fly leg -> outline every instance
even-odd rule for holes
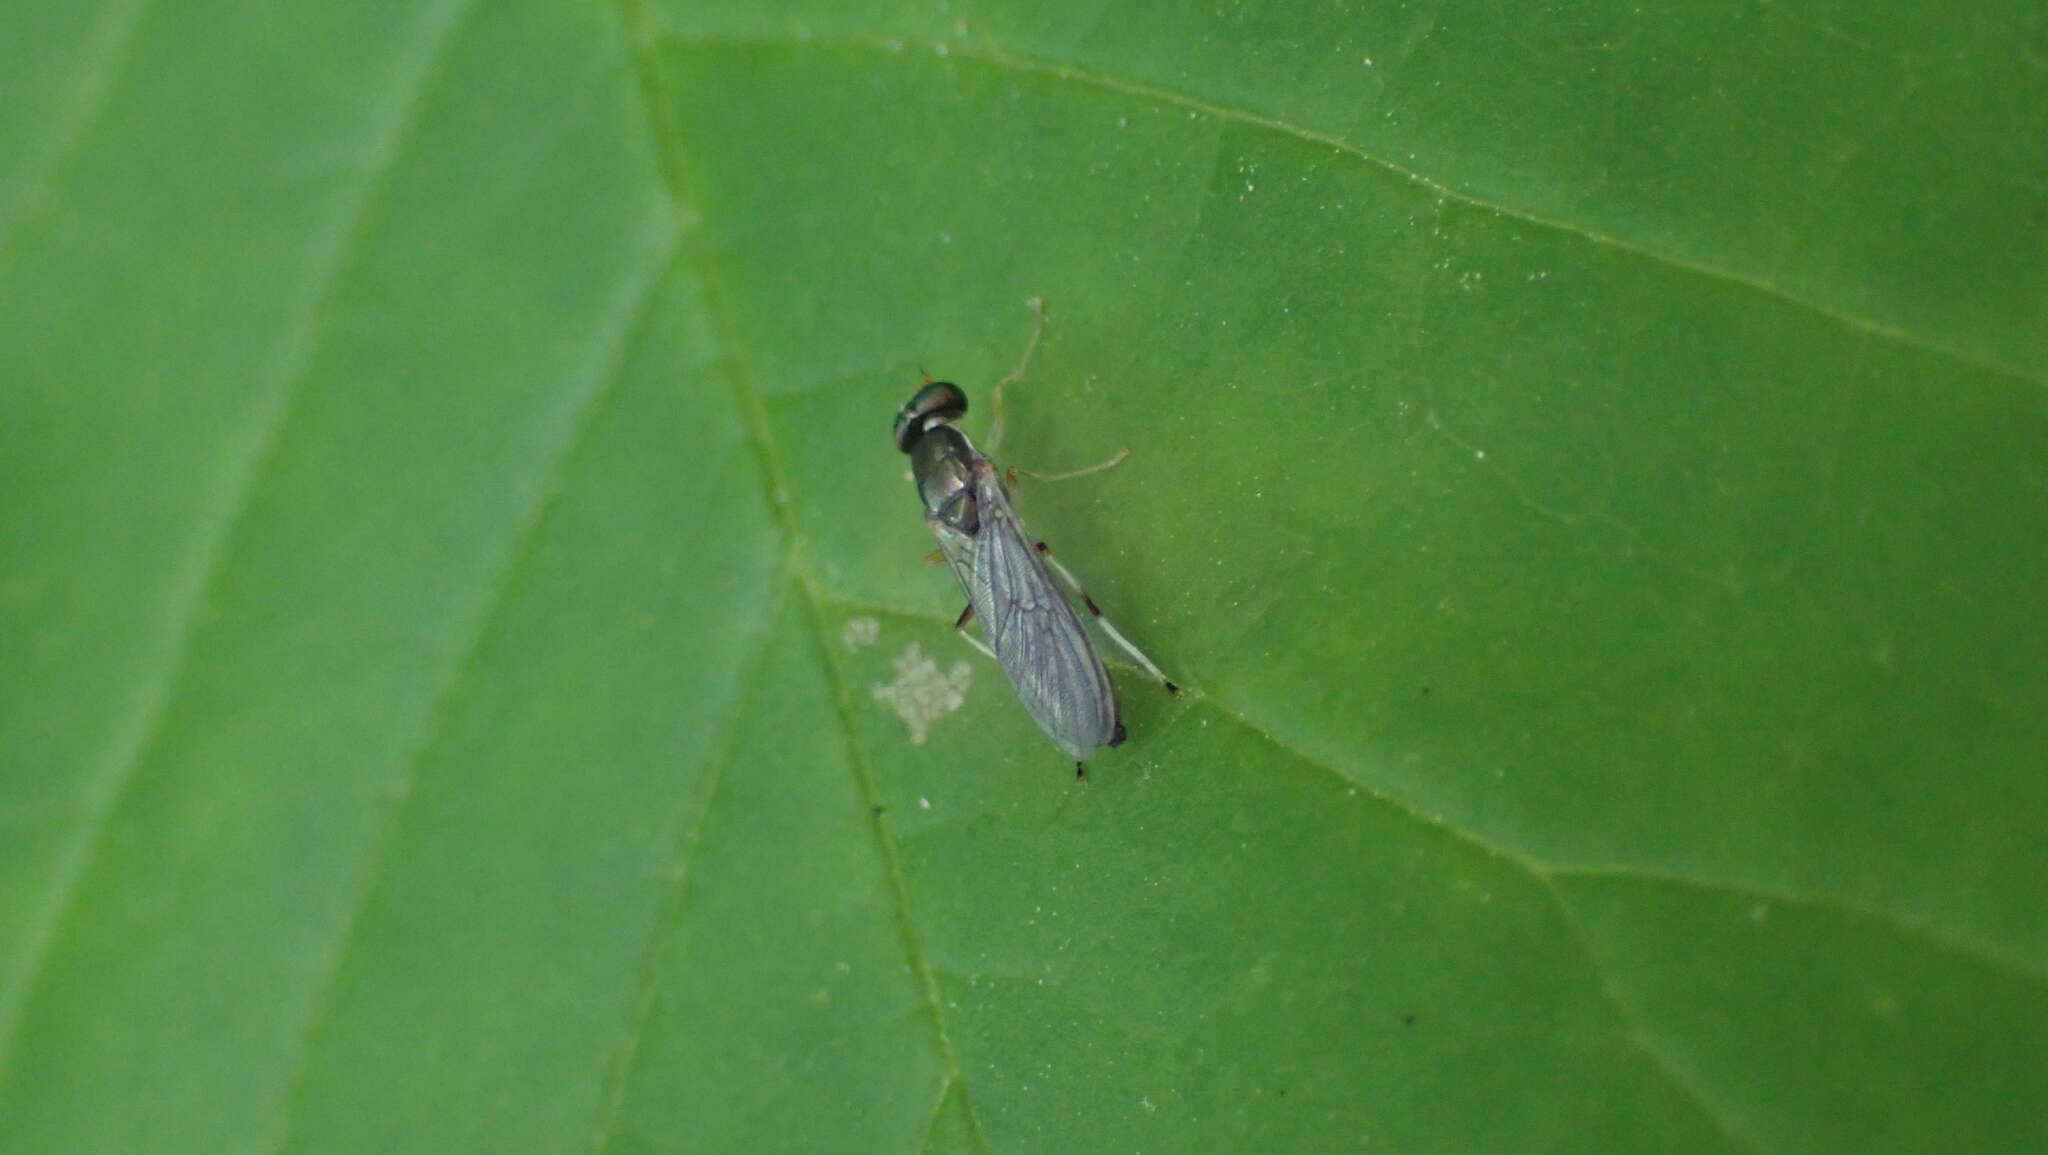
[[[1005,469],[1005,483],[1007,489],[1014,491],[1020,478],[1029,478],[1035,481],[1052,482],[1069,480],[1109,470],[1123,463],[1131,454],[1127,446],[1119,449],[1112,457],[1094,465],[1067,472],[1055,474],[1045,474],[1012,466]]]
[[[1026,301],[1035,316],[1030,336],[1019,360],[1011,372],[995,384],[991,392],[991,419],[986,441],[986,454],[993,455],[1000,444],[1004,428],[1003,389],[1007,386],[1021,382],[1039,345],[1046,323],[1046,315],[1043,299],[1035,296]]]
[[[1034,314],[1033,328],[1022,355],[1012,371],[993,386],[991,392],[991,419],[984,450],[985,455],[993,457],[999,449],[1005,427],[1004,387],[1021,383],[1039,346],[1046,323],[1046,315],[1043,298],[1033,296],[1025,302]],[[1044,474],[1012,467],[1006,471],[1006,482],[1013,490],[1020,476],[1043,481],[1057,481],[1077,478],[1108,470],[1122,463],[1129,455],[1128,447],[1119,449],[1110,459],[1085,468],[1058,474]]]
[[[1112,748],[1122,745],[1127,739],[1125,727],[1119,719],[1115,724],[1113,735],[1109,741],[1105,743],[1106,747]],[[1089,780],[1084,762],[1076,759],[1076,782],[1085,785]]]
[[[992,660],[998,660],[992,649],[988,645],[965,630],[966,625],[973,619],[975,613],[973,604],[970,602],[957,618],[953,628],[960,637]]]
[[[1178,696],[1181,689],[1113,626],[1087,593],[1075,574],[1051,554],[1050,549],[1043,541],[1034,543],[1038,553],[1067,587],[1079,597],[1098,625],[1113,642],[1163,685],[1169,693]]]

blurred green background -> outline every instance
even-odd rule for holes
[[[2048,9],[2035,1],[1474,4],[372,2],[323,5],[13,1],[0,10],[0,1151],[27,1152],[2041,1151],[2048,1136],[2048,646]],[[1131,448],[1117,471],[1019,492],[1021,511],[1189,694],[1176,701],[1119,666],[1131,738],[1078,785],[991,667],[949,634],[960,597],[931,548],[887,425],[924,370],[965,384],[978,406],[1025,342],[1033,294],[1052,312],[1033,377],[1013,393],[1006,462],[1061,471]]]

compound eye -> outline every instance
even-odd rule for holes
[[[951,382],[934,382],[923,386],[899,411],[894,422],[894,439],[900,451],[909,453],[917,441],[932,424],[955,422],[968,411],[964,392]]]

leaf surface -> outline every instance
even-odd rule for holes
[[[572,6],[444,2],[298,9],[20,3],[0,17],[0,57],[0,747],[0,1146],[9,1151],[2030,1150],[2042,1145],[2048,1027],[2048,677],[2039,648],[2048,400],[2048,17],[2018,2],[1957,12],[1805,2],[1685,15],[1611,4],[1446,6]],[[1093,758],[1085,787],[950,624],[959,608],[883,426],[925,370],[968,388],[974,432],[1028,337],[1031,295],[1051,304],[1044,344],[1009,401],[1002,462],[1051,473],[1132,450],[1114,472],[1019,488],[1018,509],[1187,695],[1117,668],[1131,742]]]

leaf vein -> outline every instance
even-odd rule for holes
[[[1833,894],[1799,892],[1736,880],[1706,878],[1626,864],[1599,866],[1571,864],[1539,858],[1518,847],[1496,841],[1460,825],[1347,770],[1325,757],[1314,754],[1265,728],[1249,716],[1205,693],[1206,704],[1302,761],[1317,766],[1380,801],[1512,865],[1516,865],[1547,886],[1565,877],[1608,877],[1652,881],[1840,911],[1881,923],[1904,936],[1923,941],[1932,948],[1968,957],[2021,978],[2048,985],[2048,974],[2002,951],[1979,942],[1965,941],[1892,911]]]
[[[641,971],[626,1036],[616,1050],[601,1100],[592,1154],[602,1155],[619,1133],[621,1113],[652,1011],[666,945],[682,925],[687,890],[701,844],[703,828],[716,803],[725,775],[735,754],[742,721],[758,695],[775,633],[774,622],[779,618],[792,578],[785,574],[776,598],[763,615],[755,652],[746,662],[747,671],[724,725],[717,752],[705,768],[704,778],[675,846],[668,884],[654,928],[643,951]]]
[[[1760,1152],[1762,1145],[1738,1133],[1723,1109],[1716,1107],[1696,1084],[1696,1080],[1680,1069],[1644,1032],[1631,1006],[1624,1001],[1607,969],[1600,961],[1570,904],[1548,874],[1539,879],[1548,898],[1554,903],[1566,933],[1593,976],[1600,996],[1615,1014],[1623,1041],[1648,1061],[1661,1080],[1678,1090],[1723,1137],[1733,1149]]]
[[[2048,986],[2048,970],[1996,945],[1972,939],[1913,920],[1903,914],[1838,894],[1799,891],[1746,880],[1710,878],[1631,864],[1584,865],[1540,859],[1512,844],[1497,842],[1457,824],[1344,769],[1328,757],[1308,751],[1190,682],[1183,683],[1190,704],[1201,701],[1296,758],[1320,768],[1426,824],[1435,826],[1489,854],[1521,867],[1542,881],[1573,877],[1609,877],[1659,882],[1838,911],[1880,923],[1902,935],[1923,941],[1931,948],[1969,958],[2031,982]],[[951,625],[953,616],[899,603],[882,602],[822,590],[820,595],[840,605],[870,613]]]
[[[1959,938],[1950,932],[1911,920],[1896,912],[1837,895],[1800,892],[1747,881],[1705,878],[1633,864],[1587,865],[1557,863],[1544,867],[1552,879],[1608,879],[1659,884],[1825,910],[1876,923],[1893,933],[1923,943],[1928,948],[1961,957],[2031,983],[2048,987],[2048,970],[1987,943]]]
[[[942,1082],[956,1084],[982,1151],[992,1149],[967,1087],[948,1027],[934,972],[911,912],[909,891],[896,841],[884,818],[880,792],[865,750],[858,739],[848,686],[830,655],[831,651],[822,617],[822,600],[819,591],[806,581],[810,623],[819,660],[832,683],[835,704],[846,738],[850,760],[872,820],[873,832],[888,875],[909,964],[918,979],[922,996],[932,1017],[938,1050],[945,1066]]]
[[[289,1141],[292,1116],[305,1091],[313,1049],[330,1026],[343,968],[361,930],[362,921],[390,865],[390,854],[408,805],[418,796],[417,786],[444,733],[461,690],[471,681],[477,659],[501,626],[514,592],[529,578],[537,544],[563,491],[560,481],[585,454],[599,419],[618,395],[628,353],[654,313],[652,306],[673,259],[673,249],[659,261],[651,261],[626,299],[632,302],[619,312],[622,320],[598,359],[597,386],[579,407],[530,509],[514,531],[494,584],[481,602],[469,638],[437,688],[419,741],[407,757],[377,830],[345,924],[319,973],[322,977],[297,1050],[295,1067],[274,1132],[272,1151],[282,1151]]]
[[[1181,91],[1112,76],[1091,69],[998,48],[947,43],[948,59],[975,61],[1000,70],[1042,76],[1172,106],[1190,112],[1283,135],[1340,152],[1410,182],[1440,198],[1535,227],[1577,237],[1582,241],[1706,280],[1732,285],[1801,309],[1851,331],[1974,370],[2048,389],[2048,376],[1802,294],[1767,277],[1694,260],[1576,222],[1492,200],[1375,153],[1335,135],[1263,113],[1207,100]],[[696,34],[671,30],[667,34],[681,43],[711,47],[723,45],[780,48],[839,46],[893,56],[902,56],[903,38],[863,37],[796,39],[762,35]]]
[[[21,238],[26,235],[34,221],[51,211],[56,187],[84,153],[94,130],[106,113],[134,57],[139,32],[152,0],[130,0],[124,11],[103,20],[97,55],[99,66],[75,85],[76,96],[65,113],[49,118],[59,122],[40,173],[27,182],[28,190],[12,223],[0,230],[0,268],[4,268]]]
[[[734,330],[723,309],[724,287],[706,245],[692,250],[702,280],[711,331],[729,338],[723,343],[734,389],[782,538],[805,587],[807,614],[820,666],[829,679],[847,743],[849,762],[873,819],[873,831],[888,874],[907,958],[932,1018],[936,1046],[944,1067],[941,1082],[956,1085],[981,1149],[989,1150],[988,1138],[962,1075],[928,961],[910,911],[908,890],[894,842],[880,816],[878,792],[865,753],[857,739],[846,685],[832,659],[821,619],[821,594],[803,565],[802,540],[787,499],[789,491],[765,408],[745,357],[728,340]],[[616,0],[632,43],[634,64],[676,210],[692,222],[701,220],[684,157],[684,141],[667,109],[675,99],[660,66],[656,44],[658,30],[644,0]]]
[[[332,298],[345,279],[351,256],[417,126],[420,111],[438,85],[441,67],[471,0],[452,0],[452,9],[426,21],[416,46],[416,76],[393,107],[391,122],[381,133],[354,203],[339,215],[322,271],[308,279],[314,287],[295,334],[288,340],[280,377],[238,469],[231,495],[184,569],[193,576],[191,589],[171,599],[178,622],[168,633],[172,640],[133,721],[121,728],[106,761],[110,767],[96,775],[80,833],[62,853],[46,917],[30,931],[14,985],[0,995],[0,1075],[9,1067],[20,1019],[38,987],[53,947],[76,908],[91,865],[99,858],[113,817],[166,728],[177,690],[190,666],[204,608],[232,559],[237,533],[272,462],[283,430],[310,373]]]
[[[1619,1036],[1628,1047],[1644,1056],[1660,1079],[1686,1099],[1737,1149],[1750,1150],[1754,1145],[1742,1141],[1714,1105],[1658,1051],[1649,1045],[1578,926],[1570,908],[1552,879],[1549,867],[1520,851],[1495,843],[1376,785],[1356,777],[1261,728],[1239,712],[1210,698],[1207,705],[1305,765],[1318,767],[1369,796],[1388,809],[1439,832],[1527,876],[1554,903],[1566,932],[1585,960],[1601,996],[1615,1012]]]

